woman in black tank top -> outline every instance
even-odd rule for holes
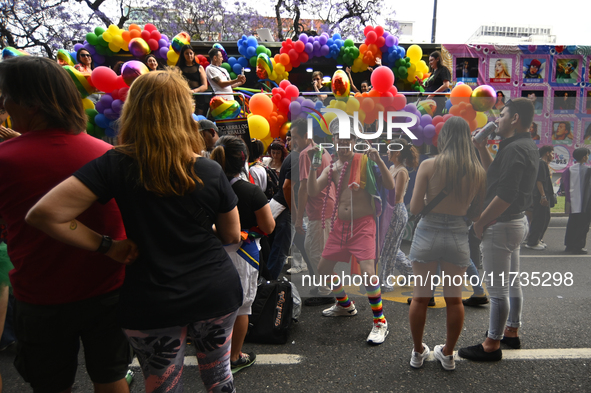
[[[207,91],[208,85],[204,68],[195,59],[195,55],[190,45],[184,45],[181,49],[176,65],[181,71],[183,76],[187,81],[193,93],[198,93]],[[208,101],[206,96],[195,95],[193,96],[196,106],[195,113],[199,115],[203,113]]]

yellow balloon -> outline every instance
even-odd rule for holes
[[[119,33],[119,29],[116,25],[112,24],[108,27],[107,31],[113,35]]]
[[[110,50],[116,53],[117,52],[120,50],[120,46],[118,45],[113,41],[109,42],[108,46]]]
[[[423,53],[421,47],[415,44],[416,45],[411,45],[408,49],[406,53],[407,55],[410,59],[411,63],[416,63],[420,61],[422,57]]]
[[[86,98],[82,99],[83,108],[84,110],[89,109],[95,109],[95,105],[94,104],[90,99]]]
[[[476,117],[476,119],[477,127],[480,128],[484,127],[487,123],[488,119],[486,115],[482,112],[477,112]]]
[[[323,115],[326,121],[327,125],[330,125],[331,121],[335,119],[337,115],[334,113],[327,113]],[[324,124],[325,123],[321,122],[321,127],[322,131],[326,133],[328,135],[332,135],[329,130]]]
[[[108,31],[104,31],[106,32],[103,32],[102,36],[104,40],[105,41],[110,43],[113,39],[113,38],[112,34]]]
[[[265,153],[267,152],[269,145],[273,142],[273,138],[270,134],[264,139],[260,141],[264,144],[264,149]]]
[[[355,98],[349,98],[346,104],[346,111],[348,114],[352,116],[354,112],[359,111],[360,105],[359,101]]]
[[[269,134],[270,128],[268,121],[263,117],[259,115],[253,115],[248,118],[248,124],[251,138],[254,138],[262,140],[266,138]]]
[[[335,109],[336,108],[340,110],[345,111],[346,109],[346,103],[343,101],[337,101],[335,105]]]

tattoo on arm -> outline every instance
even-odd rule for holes
[[[77,222],[76,220],[72,220],[70,223],[70,229],[72,230],[76,230],[77,228]]]

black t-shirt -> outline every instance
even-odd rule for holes
[[[238,198],[238,203],[237,205],[240,217],[241,230],[248,230],[253,227],[257,226],[257,221],[255,212],[264,207],[268,202],[267,198],[260,187],[242,180],[238,180],[231,186]]]
[[[300,181],[299,178],[299,152],[293,150],[284,160],[280,169],[279,180],[279,191],[274,195],[273,199],[282,204],[283,206],[288,207],[284,195],[283,190],[283,186],[286,179],[292,180],[292,186],[294,190],[296,201],[295,201],[297,205],[297,195],[299,188]]]
[[[544,192],[550,205],[550,207],[554,207],[553,199],[554,191],[548,165],[546,162],[540,159],[539,162],[537,181],[542,182]],[[541,196],[536,184],[533,191],[533,195],[534,203],[539,203]]]
[[[522,212],[532,204],[532,194],[537,178],[539,155],[538,149],[533,141],[529,132],[522,132],[500,142],[497,154],[487,171],[487,188],[484,206],[488,206],[496,196],[511,205],[501,215],[512,215]]]
[[[425,92],[434,92],[438,89],[443,85],[444,81],[451,81],[450,71],[444,66],[442,66],[433,72],[433,73],[428,79],[425,84]]]
[[[190,203],[198,203],[215,223],[218,213],[227,213],[235,207],[238,200],[219,164],[209,159],[198,158],[194,166],[196,174],[204,182],[186,197],[161,197],[147,190],[139,184],[139,168],[131,157],[111,149],[102,156],[90,162],[73,175],[85,184],[104,204],[114,197],[119,206],[128,238],[137,243],[140,255],[134,263],[126,267],[126,277],[121,289],[118,316],[122,327],[137,330],[181,326],[197,321],[225,315],[236,310],[242,303],[242,290],[238,273],[219,239],[196,221],[179,200],[190,197]]]

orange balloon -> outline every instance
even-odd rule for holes
[[[281,127],[279,131],[279,137],[285,140],[287,135],[287,132],[289,132],[291,128],[291,122],[285,122]]]
[[[361,44],[359,48],[359,52],[363,54],[364,53],[368,50],[368,45],[364,44]]]
[[[122,33],[122,37],[125,42],[129,42],[131,40],[131,36],[129,31],[123,31]]]
[[[451,93],[451,101],[453,105],[459,104],[460,102],[470,103],[470,99],[472,92],[472,88],[466,84],[462,84],[454,87]]]
[[[369,97],[380,97],[380,92],[375,89],[370,90],[368,93],[367,93]]]
[[[459,105],[455,105],[450,108],[449,113],[453,115],[454,116],[459,116],[461,112],[461,107],[460,109]]]
[[[251,113],[262,116],[267,119],[269,119],[273,110],[273,103],[266,93],[257,93],[250,98],[249,105]]]
[[[470,131],[475,131],[478,127],[477,128],[477,123],[476,119],[471,120],[473,121],[469,121]]]
[[[276,127],[272,127],[270,131],[270,134],[273,139],[278,138],[280,134],[280,128],[275,126]]]
[[[285,66],[285,71],[288,72],[292,71],[292,67],[293,68],[290,62],[289,64]]]
[[[379,50],[376,44],[371,44],[368,46],[368,50],[372,52],[374,55],[378,53],[379,51]]]
[[[132,30],[136,30],[141,32],[142,30],[140,26],[136,24],[132,24],[130,25],[128,30],[131,32]]]
[[[132,39],[135,38],[141,37],[141,31],[137,30],[134,29],[129,32]]]
[[[280,63],[286,66],[289,64],[290,64],[290,58],[288,54],[284,53],[280,55]]]

